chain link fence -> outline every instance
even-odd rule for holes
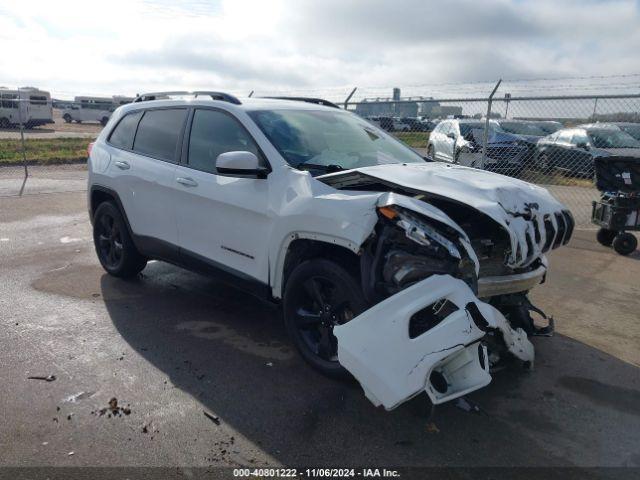
[[[546,187],[573,212],[578,226],[590,226],[591,202],[600,196],[594,185],[594,158],[603,155],[640,156],[640,95],[628,94],[605,95],[525,96],[500,95],[496,85],[493,95],[482,97],[455,98],[401,97],[397,89],[391,98],[377,97],[366,97],[347,104],[347,108],[392,134],[422,155],[432,159],[495,172]]]
[[[41,95],[37,95],[38,100],[27,97],[34,92],[28,91],[0,89],[0,197],[18,196],[36,193],[46,193],[80,191],[86,188],[86,162],[88,145],[101,129],[100,125],[68,126],[62,119],[61,110],[53,109],[51,99],[40,100]],[[24,92],[26,98],[20,98]]]
[[[640,155],[640,97],[635,86],[623,82],[626,78],[603,77],[599,79],[574,80],[569,84],[548,80],[524,83],[499,84],[436,85],[398,89],[340,87],[327,89],[242,92],[232,92],[237,95],[307,97],[325,98],[359,115],[392,134],[422,155],[433,159],[496,172],[546,187],[573,211],[578,227],[590,226],[591,202],[600,196],[593,183],[593,158],[602,155]],[[86,186],[86,147],[103,127],[97,122],[64,122],[62,109],[53,108],[54,124],[32,129],[0,125],[0,196],[57,191],[83,190]],[[579,96],[570,92],[589,92]],[[400,92],[409,92],[411,97],[403,96]]]

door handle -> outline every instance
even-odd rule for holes
[[[128,162],[124,161],[115,161],[114,164],[119,168],[122,170],[125,170],[130,169],[130,165]]]
[[[179,177],[175,180],[179,183],[185,186],[194,187],[198,185],[196,181],[189,177]]]

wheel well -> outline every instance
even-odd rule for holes
[[[107,201],[111,201],[115,202],[115,197],[108,192],[101,190],[96,189],[92,192],[91,197],[91,214],[92,218],[100,204]]]
[[[317,258],[322,258],[333,261],[347,270],[358,281],[360,281],[360,257],[352,251],[342,246],[316,240],[304,239],[298,239],[291,242],[288,247],[284,263],[282,290],[284,291],[288,277],[296,266],[305,261]]]

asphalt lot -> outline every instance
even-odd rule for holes
[[[547,283],[536,290],[533,301],[556,318],[557,334],[552,338],[535,338],[537,358],[534,371],[506,370],[496,373],[490,386],[470,396],[483,410],[484,414],[467,413],[449,403],[439,407],[427,419],[422,398],[389,412],[371,406],[356,383],[331,381],[307,367],[289,344],[277,309],[206,278],[159,262],[152,262],[135,282],[110,278],[100,268],[93,252],[84,192],[27,195],[0,199],[0,317],[4,328],[0,348],[0,400],[4,412],[0,438],[0,466],[218,466],[227,465],[534,466],[640,466],[640,397],[639,252],[625,258],[595,244],[593,231],[578,231],[571,245],[551,255],[551,270]],[[113,418],[99,414],[113,396],[132,413]],[[26,377],[56,375],[52,383]],[[204,415],[204,411],[219,417],[219,426]]]

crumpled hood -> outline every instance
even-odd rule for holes
[[[317,177],[317,179],[332,185],[340,184],[340,177],[352,177],[355,172],[419,192],[423,192],[469,205],[487,215],[501,225],[510,235],[512,247],[512,258],[507,262],[511,266],[521,266],[532,262],[541,252],[545,237],[545,216],[549,219],[555,231],[557,227],[554,213],[567,209],[545,189],[523,181],[499,174],[462,166],[434,162],[422,164],[395,164],[364,167]],[[535,233],[531,220],[537,223],[538,234]],[[343,188],[348,189],[348,182]],[[530,241],[537,237],[538,241]]]

